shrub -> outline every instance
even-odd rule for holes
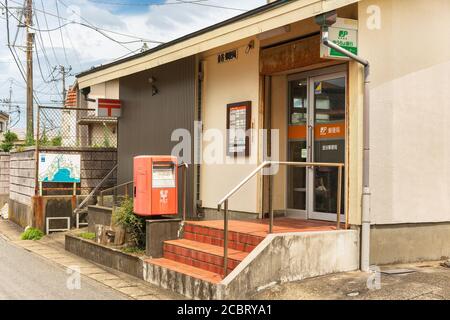
[[[21,235],[21,239],[24,240],[40,240],[44,235],[44,234],[41,230],[34,228],[27,228]]]
[[[14,146],[14,143],[18,140],[18,136],[14,132],[8,131],[4,134],[3,139],[3,141],[0,146],[0,149],[5,152],[8,152],[12,150]]]
[[[35,144],[35,140],[33,136],[33,134],[27,134],[25,142],[25,146],[34,146]]]
[[[78,234],[79,237],[84,239],[91,240],[95,239],[96,235],[95,233],[83,232],[85,233],[82,233]]]
[[[51,141],[51,145],[54,146],[61,146],[62,144],[62,137],[60,136],[56,136],[58,137],[54,137]]]
[[[141,248],[145,248],[145,219],[142,218],[135,215],[133,211],[133,200],[127,196],[122,202],[120,206],[115,209],[113,215],[113,222],[123,227],[129,235],[131,241],[135,247]]]

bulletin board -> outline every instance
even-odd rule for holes
[[[236,157],[239,156],[250,156],[250,139],[248,131],[251,127],[251,101],[246,101],[227,105],[227,155]]]

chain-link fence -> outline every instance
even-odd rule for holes
[[[95,109],[43,107],[41,105],[38,109],[38,131],[37,133],[39,146],[46,147],[57,146],[68,148],[81,148],[85,147],[96,148],[110,148],[117,147],[117,119],[112,117],[100,117],[96,116]]]

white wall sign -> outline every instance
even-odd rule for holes
[[[39,153],[39,182],[49,182],[72,183],[79,183],[81,180],[80,172],[81,166],[81,156],[78,154],[63,154],[43,153]]]
[[[358,20],[346,19],[341,18],[337,18],[336,22],[333,26],[329,27],[329,40],[354,54],[358,54]],[[349,59],[341,53],[322,44],[321,45],[321,58],[334,59]]]

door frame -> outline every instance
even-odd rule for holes
[[[307,135],[306,139],[308,152],[306,161],[311,162],[314,158],[314,113],[310,111],[313,109],[314,85],[310,85],[317,81],[344,77],[346,86],[345,95],[345,135],[344,168],[347,169],[348,157],[348,116],[347,118],[349,102],[348,97],[349,88],[348,87],[348,64],[344,63],[339,65],[288,75],[287,80],[287,94],[286,123],[288,127],[290,122],[289,118],[290,88],[289,83],[293,81],[306,79],[308,86],[307,131]],[[286,214],[288,217],[302,219],[312,219],[330,221],[337,221],[337,213],[314,212],[314,190],[310,187],[314,185],[314,172],[313,168],[306,168],[306,199],[305,210],[286,208]],[[287,175],[286,184],[285,204],[288,204],[289,191],[289,178]],[[289,137],[286,137],[287,148],[286,149],[286,159],[289,159],[290,151],[290,142]],[[347,197],[347,191],[346,184],[342,183],[344,199]],[[345,201],[343,201],[344,212],[341,216],[341,222],[345,217]],[[346,180],[345,176],[349,170],[345,170],[344,181]],[[288,176],[289,171],[285,172]]]

